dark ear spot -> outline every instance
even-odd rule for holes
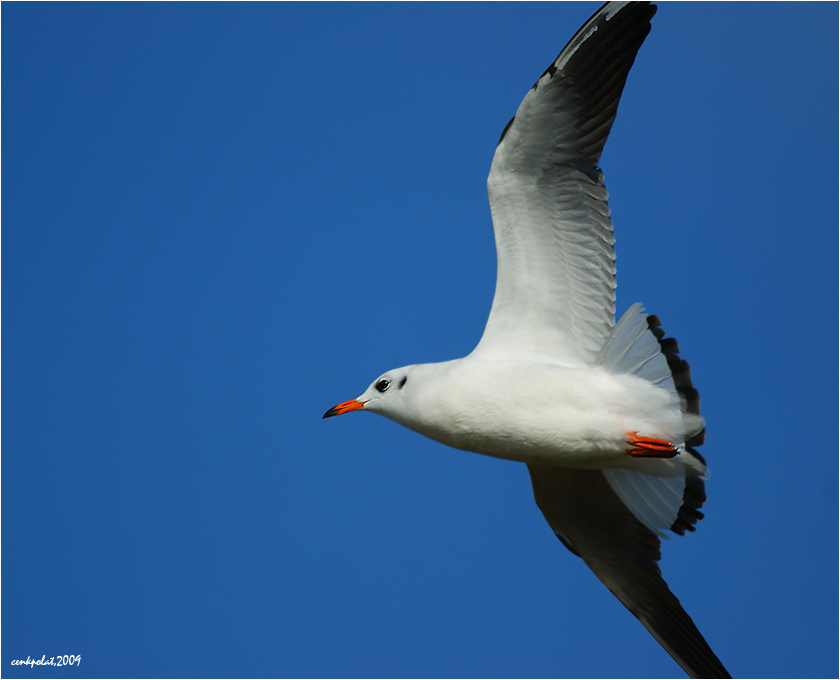
[[[408,377],[404,376],[398,385],[398,389],[402,389],[402,387],[406,384],[407,378]]]

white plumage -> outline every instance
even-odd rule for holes
[[[380,414],[448,446],[527,463],[538,504],[560,540],[586,563],[691,676],[729,677],[658,572],[659,536],[694,530],[704,498],[705,463],[693,447],[703,443],[704,424],[686,362],[679,358],[676,343],[665,338],[657,320],[636,303],[615,323],[615,252],[607,193],[598,162],[613,121],[627,74],[648,32],[655,7],[647,3],[608,3],[592,16],[530,90],[500,138],[487,182],[499,262],[495,297],[484,333],[476,349],[466,358],[442,363],[409,366],[384,373],[359,397],[332,408],[325,417],[360,409]]]

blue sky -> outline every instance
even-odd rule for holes
[[[481,335],[493,294],[496,261],[484,183],[496,141],[522,97],[597,4],[2,4],[2,378],[2,674],[7,677],[243,676],[680,677],[676,664],[582,564],[560,545],[535,506],[525,466],[449,449],[366,413],[321,421],[325,409],[359,394],[388,368],[465,356]],[[706,516],[696,534],[666,542],[663,574],[731,674],[754,677],[836,677],[838,672],[837,243],[838,165],[838,6],[834,4],[662,4],[630,77],[603,161],[617,236],[619,311],[638,300],[659,316],[691,364],[709,428],[704,453],[712,470]],[[18,668],[12,660],[81,654],[82,668]]]

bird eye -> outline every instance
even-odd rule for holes
[[[381,393],[383,393],[388,389],[390,385],[390,379],[383,378],[376,382],[375,388]]]

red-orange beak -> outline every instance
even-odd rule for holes
[[[341,403],[327,411],[322,418],[327,418],[363,408],[365,401],[357,401],[355,398]]]

